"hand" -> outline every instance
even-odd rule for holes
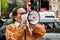
[[[24,27],[26,26],[27,22],[26,20],[25,20],[21,22],[21,26]]]

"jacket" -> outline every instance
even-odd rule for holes
[[[7,26],[6,29],[5,36],[6,34],[6,40],[24,40],[24,31],[22,27],[19,28],[18,26],[17,28],[15,24],[11,24]],[[31,36],[28,30],[28,27],[26,27],[26,40],[36,40],[38,38],[42,38],[46,31],[44,27],[40,24],[36,24],[34,25],[30,24],[30,27],[33,29],[32,34]]]

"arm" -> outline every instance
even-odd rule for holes
[[[15,28],[13,24],[13,26],[11,25],[6,28],[6,40],[23,40],[21,38],[23,35],[24,30],[23,29],[26,24],[26,21],[25,21],[21,22],[21,23],[19,28]]]
[[[40,24],[36,24],[34,25],[30,24],[30,28],[31,26],[33,30],[33,32],[32,32],[34,37],[37,38],[42,38],[46,31],[44,27]]]
[[[16,29],[11,26],[7,26],[5,36],[6,34],[6,40],[16,40],[21,39],[22,34],[23,36],[23,30],[21,25],[18,29]],[[14,31],[15,29],[15,33]]]

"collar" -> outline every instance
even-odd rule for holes
[[[15,24],[17,27],[21,24],[19,22],[15,22]]]

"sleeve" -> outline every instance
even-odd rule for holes
[[[37,38],[42,38],[44,35],[46,31],[44,27],[40,24],[36,24],[34,25],[30,24],[31,28],[32,26],[33,31],[34,32],[32,32],[34,37]]]
[[[22,34],[23,36],[23,31],[22,27],[18,28],[14,33],[14,29],[10,26],[7,26],[5,34],[6,36],[6,40],[16,40],[21,39]]]

